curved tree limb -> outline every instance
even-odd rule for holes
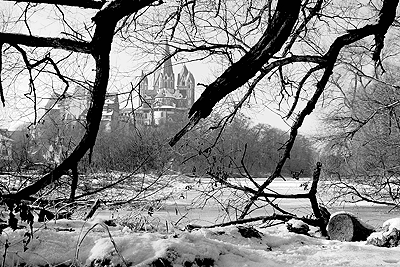
[[[271,25],[269,25],[263,36],[254,47],[239,60],[226,70],[223,74],[207,87],[200,97],[193,105],[189,113],[190,120],[188,124],[170,140],[169,144],[173,146],[178,142],[183,135],[194,127],[202,118],[206,118],[211,112],[216,103],[227,95],[240,87],[248,80],[253,77],[258,70],[283,46],[284,42],[288,40],[290,33],[298,17],[300,3],[286,7],[284,1],[279,1],[277,5],[275,14],[271,20]],[[331,46],[328,52],[323,57],[313,56],[309,57],[318,58],[320,66],[314,67],[316,69],[325,69],[325,73],[317,86],[322,88],[322,90],[316,89],[316,96],[318,100],[331,74],[339,53],[343,47],[371,35],[375,36],[375,50],[373,53],[373,60],[378,61],[380,53],[383,47],[384,35],[394,20],[398,1],[394,1],[384,0],[378,23],[365,26],[359,29],[349,30],[348,33],[337,38]],[[280,66],[288,61],[274,61],[269,66],[270,68]],[[312,13],[316,14],[323,4],[319,0]],[[306,109],[306,113],[311,112],[309,108],[314,105],[312,99]],[[288,19],[286,24],[281,21],[283,19],[281,15],[286,16]],[[282,25],[280,29],[277,25]]]
[[[34,47],[49,47],[66,50],[74,52],[89,54],[91,53],[92,44],[88,42],[72,40],[71,39],[61,38],[41,37],[29,35],[13,33],[0,33],[0,38],[4,43],[24,45]]]
[[[351,30],[346,34],[339,37],[335,40],[328,51],[324,56],[324,58],[327,62],[322,76],[316,86],[316,90],[304,109],[300,112],[297,118],[291,128],[289,140],[286,144],[284,153],[281,159],[278,163],[273,173],[260,187],[257,194],[254,195],[248,203],[241,216],[243,218],[257,199],[261,196],[263,191],[275,178],[279,176],[286,160],[290,158],[290,152],[293,146],[298,133],[298,130],[302,125],[306,117],[313,111],[329,80],[340,52],[344,46],[351,44],[368,36],[378,34],[382,31],[386,32],[395,18],[389,14],[387,15],[393,18],[392,22],[388,23],[386,19],[381,18],[386,16],[381,13],[380,20],[375,24],[367,25],[359,29]],[[384,6],[381,11],[385,10],[390,13],[396,12],[397,7],[399,0],[394,1],[384,1]]]
[[[207,87],[198,100],[194,103],[189,112],[190,122],[169,142],[172,147],[183,135],[197,124],[201,118],[205,118],[209,116],[214,106],[227,95],[246,83],[250,79],[272,58],[272,56],[278,52],[289,37],[298,17],[301,4],[299,0],[294,1],[288,6],[286,1],[280,0],[277,5],[276,10],[268,26],[260,40],[237,62],[230,67],[219,77]]]
[[[11,42],[32,46],[47,46],[78,52],[90,53],[95,60],[96,66],[96,74],[91,98],[92,104],[89,109],[86,117],[87,123],[86,131],[80,142],[71,154],[59,165],[53,170],[34,183],[24,188],[15,194],[3,195],[3,198],[15,199],[17,200],[26,198],[36,193],[48,185],[56,181],[79,161],[85,154],[90,149],[94,146],[102,115],[102,111],[105,99],[109,76],[110,62],[109,58],[115,29],[118,22],[123,17],[152,4],[155,0],[139,0],[133,1],[129,0],[113,1],[106,7],[99,11],[93,19],[96,25],[95,33],[91,42],[89,43],[73,41],[65,39],[25,36],[18,34],[4,35],[0,35],[0,38],[4,36],[15,37],[8,40]],[[7,42],[7,39],[1,39]]]
[[[289,36],[297,20],[301,4],[301,1],[292,1],[289,7],[286,2],[281,0],[278,3],[271,22],[261,38],[240,60],[230,67],[215,81],[207,87],[198,100],[193,105],[189,112],[189,117],[199,113],[199,118],[206,118],[210,113],[215,104],[228,94],[243,85],[257,73],[267,61],[271,59],[273,55],[279,51]]]
[[[103,6],[106,1],[104,0],[99,1],[91,0],[43,0],[45,1],[39,0],[29,0],[31,1],[23,0],[6,0],[4,1],[21,2],[27,2],[32,3],[47,4],[62,5],[78,7],[94,9],[99,9]]]
[[[3,105],[4,108],[5,106],[5,102],[4,93],[3,89],[1,76],[2,66],[2,58],[3,48],[3,44],[1,41],[0,46],[0,99]]]

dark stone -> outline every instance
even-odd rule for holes
[[[309,224],[303,223],[305,222],[300,222],[298,223],[291,220],[289,220],[286,224],[286,226],[289,232],[293,232],[298,234],[309,235],[309,233],[308,233],[310,229],[308,225]]]
[[[262,239],[262,233],[255,229],[254,227],[250,226],[237,226],[237,228],[239,232],[243,237],[248,238],[255,238]]]
[[[367,244],[376,245],[374,246],[382,247],[386,247],[390,248],[391,247],[395,247],[399,246],[400,242],[400,230],[393,228],[390,233],[384,232],[383,232],[381,236],[377,236],[368,238]]]

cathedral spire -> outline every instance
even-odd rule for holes
[[[167,39],[164,41],[166,41],[164,55],[165,58],[169,58],[165,61],[164,65],[163,72],[164,75],[168,75],[169,77],[173,77],[174,75],[172,66],[171,53],[170,55],[169,45]]]

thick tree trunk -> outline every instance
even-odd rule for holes
[[[350,213],[342,212],[338,212],[340,213],[333,214],[330,219],[328,223],[327,229],[329,238],[333,240],[346,241],[365,241],[371,233],[375,232],[374,228],[364,223],[358,218],[354,215]]]

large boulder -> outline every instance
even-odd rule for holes
[[[368,238],[367,240],[367,244],[369,244],[381,247],[395,247],[399,246],[400,242],[400,218],[393,218],[384,222],[381,230],[371,234]]]
[[[339,212],[332,215],[328,223],[327,228],[328,235],[331,240],[348,241],[364,241],[376,230],[371,226],[363,222],[353,214],[348,212]]]

